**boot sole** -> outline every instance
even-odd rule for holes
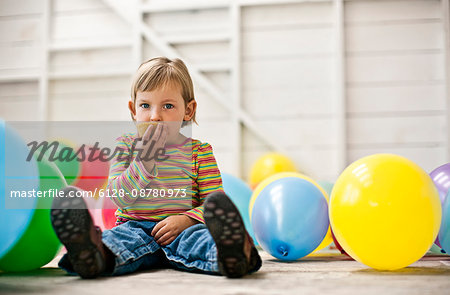
[[[219,271],[223,274],[230,278],[238,278],[243,276],[248,273],[249,264],[244,253],[244,246],[246,235],[246,230],[240,214],[238,210],[231,200],[223,193],[213,193],[209,195],[204,204],[204,215],[205,223],[216,244],[218,256]]]
[[[82,198],[76,197],[64,197],[57,198],[53,201],[51,213],[51,221],[54,231],[61,242],[66,247],[69,259],[75,272],[79,274],[82,278],[94,278],[101,274],[105,269],[105,261],[98,247],[91,239],[91,231],[94,226],[89,212]],[[66,196],[69,190],[74,189],[74,188],[64,188]]]

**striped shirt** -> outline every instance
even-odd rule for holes
[[[107,188],[112,201],[118,206],[116,213],[116,226],[128,220],[140,220],[159,221],[171,215],[184,214],[198,221],[203,223],[203,202],[208,194],[215,191],[223,191],[221,175],[210,145],[188,137],[183,143],[175,145],[166,145],[164,159],[157,160],[155,168],[150,174],[144,167],[142,161],[137,161],[136,157],[138,153],[133,147],[136,137],[136,133],[126,133],[117,139],[117,149],[121,151],[113,160],[111,164]]]

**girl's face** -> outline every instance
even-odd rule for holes
[[[176,143],[179,139],[179,132],[182,122],[191,120],[196,108],[196,104],[195,100],[190,101],[186,106],[183,98],[181,94],[181,87],[175,83],[170,83],[155,90],[142,92],[138,91],[136,94],[136,102],[129,101],[129,108],[135,120],[139,122],[167,122],[166,126],[169,128],[169,135],[167,141],[168,144]]]

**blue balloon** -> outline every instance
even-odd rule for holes
[[[443,250],[447,253],[450,253],[450,192],[449,190],[445,199],[442,209],[442,218],[441,225],[439,233],[439,241]]]
[[[39,188],[39,177],[37,164],[33,158],[31,161],[26,161],[29,151],[25,143],[16,133],[14,129],[2,120],[0,120],[0,238],[0,258],[4,256],[15,244],[25,232],[34,213],[34,209],[37,203],[37,198],[33,197],[20,197],[14,196],[14,191],[24,192],[28,193]]]
[[[251,222],[257,239],[262,248],[278,259],[289,261],[296,260],[309,254],[317,248],[326,235],[329,225],[327,200],[318,187],[309,181],[299,177],[286,177],[275,180],[267,185],[256,198],[253,207]]]
[[[231,199],[238,209],[242,217],[247,231],[253,239],[256,245],[256,241],[250,221],[249,214],[249,203],[252,195],[252,191],[246,183],[240,179],[234,176],[227,173],[222,173],[223,188],[225,192]]]

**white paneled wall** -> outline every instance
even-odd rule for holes
[[[0,18],[0,34],[1,38],[0,49],[0,117],[9,120],[38,120],[38,115],[35,111],[38,107],[39,96],[37,74],[39,70],[40,63],[39,54],[42,40],[40,34],[42,25],[41,16],[42,9],[37,1],[24,1],[23,6],[14,1],[1,1]]]
[[[334,181],[343,168],[341,158],[344,150],[346,164],[368,154],[390,152],[406,156],[428,170],[449,161],[448,74],[445,64],[446,48],[445,21],[443,9],[449,0],[320,0],[316,1],[288,0],[214,0],[209,1],[153,0],[20,0],[0,0],[0,117],[9,120],[130,120],[127,104],[132,74],[140,62],[158,55],[178,56],[187,62],[194,74],[199,126],[194,126],[193,136],[212,144],[221,169],[246,178],[253,161],[276,146],[294,160],[300,170],[316,178]],[[345,90],[345,108],[338,107],[340,85]],[[343,48],[339,48],[338,29],[340,20],[343,30]],[[44,10],[46,3],[51,5],[47,31]],[[342,49],[344,76],[339,77],[339,56]],[[338,127],[344,128],[346,138],[336,140]],[[342,20],[335,13],[340,4],[343,8]],[[45,116],[36,111],[42,106],[48,111]],[[39,97],[48,92],[47,100]],[[341,127],[339,118],[345,118]]]
[[[299,3],[279,5],[253,6],[243,8],[242,35],[242,77],[243,105],[252,117],[261,125],[263,130],[285,147],[287,153],[296,163],[299,169],[315,177],[331,179],[337,171],[335,156],[336,147],[333,137],[333,65],[334,61],[333,30],[333,6],[331,2],[320,2],[316,3]],[[268,149],[261,141],[249,136],[244,136],[244,145],[245,151],[244,164],[245,174],[248,174],[251,164]]]
[[[445,66],[444,59],[445,53],[441,2],[437,1],[350,1],[345,4],[346,49],[347,53],[346,63],[347,69],[348,128],[349,160],[355,160],[366,155],[379,152],[392,152],[409,157],[426,169],[431,170],[446,161],[446,138],[448,130],[446,124]]]

